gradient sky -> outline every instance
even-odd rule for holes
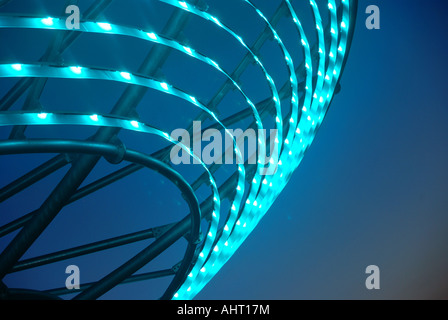
[[[445,273],[448,268],[448,106],[444,100],[445,73],[448,69],[445,19],[447,4],[440,0],[360,0],[357,25],[349,58],[341,81],[342,91],[335,97],[316,139],[289,183],[254,231],[230,260],[196,298],[204,299],[448,299],[448,284]],[[143,173],[139,176],[132,176],[91,198],[87,198],[71,206],[55,222],[67,225],[66,229],[51,228],[26,255],[32,256],[43,250],[53,251],[90,240],[98,240],[100,234],[118,234],[135,231],[135,226],[146,222],[147,215],[162,212],[167,220],[179,219],[186,210],[183,200],[172,186],[162,185],[152,189],[153,184],[164,181],[152,173]],[[37,279],[32,273],[12,274],[8,280],[18,286],[27,284],[62,287],[65,282],[65,266],[71,263],[81,266],[82,281],[89,281],[120,264],[102,252],[94,260],[74,259],[56,264],[49,269],[47,278]],[[168,79],[178,79],[180,85],[191,86],[191,74],[196,74],[202,90],[198,96],[206,97],[222,83],[222,79],[210,79],[197,63],[183,66],[178,54],[172,54],[163,72]],[[101,88],[94,92],[89,84],[79,83],[73,92],[84,92],[84,96],[72,93],[63,108],[69,109],[84,102],[83,107],[90,111],[96,104],[108,110],[124,88],[114,84],[96,84]],[[54,184],[64,174],[64,169],[19,197],[7,201],[0,208],[3,212],[23,214],[35,209]],[[115,44],[115,54],[90,60],[89,64],[118,65],[134,68],[148,50],[139,50],[141,45],[130,40],[125,46]],[[1,177],[8,181],[47,158],[38,156],[28,157],[19,156],[0,159]],[[21,33],[28,40],[20,41],[1,31],[0,40],[9,44],[1,49],[2,63],[18,58],[18,50],[34,40],[29,34]],[[147,283],[121,287],[103,298],[152,298],[158,295],[147,294]],[[162,112],[150,114],[155,124],[166,124],[175,128],[181,120],[195,115],[181,103],[173,106],[180,116],[168,123]],[[364,9],[373,3],[381,9],[381,30],[366,30]],[[365,270],[368,265],[378,265],[381,271],[381,290],[368,291],[365,287]],[[67,101],[67,92],[58,91],[63,84],[51,82],[49,92],[42,98],[48,104]],[[211,34],[209,39],[198,43],[203,49],[228,58],[230,66],[233,59]],[[88,59],[81,54],[93,43],[93,38],[87,38],[65,58]],[[148,270],[177,260],[184,247],[180,244],[170,251],[178,257],[155,262]],[[236,14],[224,11],[224,17],[233,17],[235,25],[246,23],[249,29],[257,27],[246,22],[242,13]],[[144,247],[144,243],[132,246],[132,250],[116,250],[114,254],[129,258]],[[111,171],[113,167],[104,162],[89,178],[88,182]],[[193,23],[185,33],[203,36],[200,23]],[[152,13],[138,19],[162,20],[169,15]],[[0,93],[4,94],[14,82],[2,79]],[[48,42],[42,44],[35,42],[33,48],[41,54]],[[11,1],[13,10],[24,9],[22,1]],[[145,145],[146,151],[157,150],[157,140]],[[141,138],[123,133],[137,145]],[[36,55],[28,57],[22,50],[19,58],[36,60]],[[67,217],[77,213],[76,225]],[[38,7],[46,8],[45,1],[36,1]],[[154,93],[150,98],[159,101],[161,94]],[[166,222],[155,214],[154,223]],[[94,94],[107,89],[107,97]],[[155,285],[166,285],[165,280],[158,280]],[[248,90],[259,90],[255,82]],[[119,192],[123,202],[113,198]],[[123,20],[132,13],[123,11]],[[264,0],[254,1],[269,7]],[[42,132],[51,136],[52,130]]]

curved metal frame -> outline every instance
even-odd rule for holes
[[[261,219],[284,186],[312,143],[334,97],[340,90],[339,82],[350,50],[356,20],[357,0],[328,0],[329,24],[324,28],[316,1],[310,1],[317,28],[317,43],[311,48],[291,0],[283,0],[270,20],[249,0],[241,0],[252,7],[267,26],[252,46],[247,45],[237,33],[207,11],[200,1],[158,0],[176,9],[161,34],[95,21],[99,15],[113,0],[96,0],[85,13],[81,32],[63,32],[63,19],[54,18],[16,17],[0,18],[0,27],[53,29],[55,33],[54,41],[37,64],[0,64],[0,77],[23,77],[0,101],[0,125],[13,125],[9,141],[0,142],[0,155],[12,153],[60,153],[51,159],[0,190],[0,203],[68,164],[72,165],[68,172],[40,208],[0,228],[0,237],[22,228],[19,233],[0,256],[0,280],[9,273],[154,237],[154,230],[150,229],[18,262],[27,249],[63,207],[145,167],[158,170],[186,193],[191,212],[189,216],[173,226],[166,226],[163,235],[135,257],[96,283],[84,284],[84,290],[74,299],[96,299],[118,284],[174,274],[173,280],[161,299],[189,299],[195,296],[233,254]],[[226,127],[245,118],[253,118],[251,126],[263,128],[263,120],[274,114],[275,124],[280,133],[278,144],[281,158],[278,174],[269,178],[261,176],[258,171],[260,166],[243,165],[219,187],[215,185],[213,174],[219,169],[219,165],[212,165],[190,185],[166,163],[171,147],[167,147],[149,156],[127,149],[117,141],[116,135],[122,129],[155,133],[143,123],[134,119],[136,108],[148,88],[175,95],[202,109],[196,120],[211,118],[216,122],[209,127],[227,131]],[[118,81],[129,85],[109,115],[64,115],[55,113],[31,112],[44,89],[47,79],[54,76],[62,78],[93,78]],[[54,61],[84,32],[107,33],[137,38],[156,43],[136,73],[79,66],[54,65]],[[176,50],[208,64],[227,77],[225,83],[208,103],[204,103],[185,92],[155,78],[156,71],[165,61],[170,50]],[[225,71],[213,60],[176,40],[191,16],[203,19],[233,37],[248,53],[233,71]],[[27,126],[32,125],[68,124],[66,118],[78,125],[97,125],[99,129],[90,141],[52,140],[22,140]],[[148,262],[147,258],[152,257],[167,244],[189,234],[188,247],[180,268],[138,275],[131,275]],[[279,90],[257,54],[261,47],[272,36],[284,55],[290,78]],[[258,66],[266,77],[272,96],[258,103],[253,103],[236,81],[251,62]],[[300,65],[295,66],[292,58],[274,28],[284,14],[291,17],[298,31],[305,59]],[[250,107],[224,119],[216,117],[217,106],[232,87],[238,90]],[[96,165],[102,155],[111,162],[130,161],[129,165],[80,189],[83,180]],[[40,293],[29,291],[14,291],[14,298],[22,296],[41,298],[68,293],[65,288]],[[205,183],[210,183],[217,194],[199,204],[193,192]],[[28,89],[28,96],[21,112],[8,112],[13,103]],[[207,237],[199,242],[199,225],[202,218],[211,222]],[[231,199],[232,206],[226,216],[219,212],[220,200],[226,198]],[[286,116],[282,117],[281,100],[290,99],[291,107]],[[0,297],[4,298],[9,289],[0,281]],[[218,222],[222,218],[225,225],[218,230]],[[244,194],[245,178],[249,188]],[[304,93],[304,97],[299,99],[298,91]],[[1,0],[0,7],[10,2]],[[234,140],[235,151],[238,156],[237,144]],[[67,154],[79,154],[75,158]]]
[[[174,183],[184,195],[190,209],[191,214],[181,221],[173,226],[164,234],[136,256],[110,274],[77,295],[76,299],[95,299],[103,294],[132,275],[168,247],[188,232],[190,234],[188,247],[179,269],[164,295],[172,295],[181,284],[188,271],[193,260],[196,247],[199,241],[201,214],[200,206],[192,188],[184,178],[166,164],[154,158],[135,151],[122,149],[122,146],[82,141],[58,140],[25,140],[23,141],[12,141],[0,142],[0,155],[35,153],[70,153],[100,155],[106,158],[135,163],[158,172]],[[2,279],[28,248],[34,237],[40,234],[51,221],[47,218],[36,214],[21,230],[0,256],[0,274]]]

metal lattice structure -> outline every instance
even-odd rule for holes
[[[6,184],[1,180],[0,203],[5,201],[66,166],[66,172],[39,208],[34,211],[17,217],[0,227],[2,239],[15,232],[0,255],[0,279],[3,279],[1,293],[3,298],[29,297],[34,298],[55,298],[71,292],[65,288],[38,290],[12,289],[7,284],[7,275],[143,240],[154,239],[148,246],[123,264],[94,282],[82,285],[74,299],[96,299],[120,284],[163,277],[172,277],[161,299],[192,299],[226,263],[260,221],[287,183],[313,141],[334,96],[339,91],[339,80],[344,69],[353,34],[357,8],[357,0],[308,1],[307,5],[314,25],[305,25],[296,6],[305,4],[300,0],[278,1],[278,8],[268,17],[257,6],[256,1],[240,0],[265,26],[254,42],[246,42],[240,34],[213,12],[213,5],[194,0],[186,1],[165,0],[155,1],[173,11],[161,32],[117,24],[99,19],[111,4],[113,0],[95,0],[84,13],[78,30],[67,31],[66,16],[25,15],[7,12],[8,5],[15,1],[0,1],[0,30],[48,31],[55,37],[41,59],[34,61],[0,61],[0,78],[14,79],[15,83],[3,96],[0,102],[0,127],[9,130],[9,136],[0,142],[0,155],[25,154],[58,154],[29,172]],[[179,189],[188,205],[188,214],[176,223],[123,235],[23,260],[23,256],[64,207],[88,196],[94,197],[96,192],[145,168],[156,172],[170,181]],[[225,165],[204,163],[189,146],[171,136],[167,130],[154,126],[150,119],[139,115],[137,108],[146,92],[175,97],[200,113],[193,120],[210,121],[210,126],[231,137],[227,129],[234,124],[244,120],[248,128],[277,129],[278,167],[274,175],[261,175],[264,163],[248,164],[248,157],[243,157],[236,140],[232,138],[237,164],[226,168],[233,171],[220,181],[215,174]],[[85,35],[124,37],[153,45],[136,71],[68,63],[61,57]],[[110,111],[87,112],[47,108],[40,98],[50,78],[68,81],[99,81],[119,83],[126,88]],[[175,52],[205,66],[224,80],[218,90],[208,102],[162,78],[158,71],[165,63],[170,52]],[[245,52],[241,61],[231,70],[225,63],[203,53],[182,38],[181,33],[192,17],[228,37],[235,48]],[[188,240],[184,255],[173,268],[143,273],[137,272],[182,237]],[[278,63],[286,67],[288,78],[281,86],[274,80],[259,53],[263,46],[271,40],[284,56]],[[45,138],[27,133],[31,127],[77,127],[94,129],[95,133],[88,139]],[[271,95],[256,102],[240,81],[240,77],[251,64],[265,77]],[[170,151],[176,144],[199,163],[202,172],[190,183],[169,160]],[[155,137],[164,143],[164,147],[150,154],[131,148],[118,134],[124,131]],[[301,56],[295,58],[277,30],[277,25],[286,19],[295,30],[294,36],[301,49]],[[113,164],[126,164],[119,169],[83,186],[83,182],[102,158]],[[235,92],[247,103],[227,117],[220,116],[220,104],[229,92]],[[201,186],[207,186],[210,195],[201,202],[196,193]],[[11,110],[22,96],[25,100],[21,108]],[[259,149],[271,149],[260,138]],[[64,5],[78,4],[77,0],[68,2]],[[2,38],[2,47],[9,44]],[[228,206],[221,205],[226,199]]]

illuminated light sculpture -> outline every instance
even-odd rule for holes
[[[96,1],[85,15],[79,29],[64,34],[63,45],[56,54],[50,54],[53,60],[44,59],[32,62],[18,61],[0,61],[0,78],[18,79],[16,84],[0,100],[0,128],[12,128],[10,139],[0,140],[0,155],[40,153],[77,154],[65,176],[38,210],[0,226],[0,236],[4,237],[18,230],[0,255],[0,279],[4,279],[0,292],[5,298],[23,295],[53,297],[74,292],[64,289],[18,291],[8,288],[6,278],[8,274],[154,237],[151,232],[127,235],[24,260],[20,260],[34,242],[65,206],[145,167],[154,170],[174,183],[184,196],[190,211],[184,219],[170,226],[145,249],[116,269],[95,282],[83,286],[74,299],[97,299],[119,284],[161,277],[174,276],[161,299],[193,299],[237,250],[268,210],[288,181],[314,139],[335,94],[345,65],[353,34],[357,8],[357,0],[310,1],[308,6],[313,15],[315,44],[311,44],[293,0],[278,1],[278,8],[270,19],[258,8],[255,1],[241,0],[264,23],[265,29],[253,46],[247,43],[239,34],[197,1],[159,0],[164,6],[173,8],[173,17],[178,23],[166,34],[95,20],[99,13],[107,8],[111,1]],[[77,64],[65,65],[58,57],[82,34],[109,35],[126,37],[186,55],[208,66],[225,79],[227,84],[216,95],[217,101],[209,103],[146,70],[155,70],[164,61],[163,57],[147,58],[138,72]],[[229,178],[219,183],[215,174],[218,169],[216,165],[207,166],[188,145],[178,141],[145,119],[134,116],[139,94],[148,90],[175,97],[201,112],[196,120],[212,119],[213,126],[232,139],[237,161]],[[108,113],[82,113],[75,110],[67,112],[42,108],[38,111],[26,109],[14,111],[10,108],[28,88],[43,80],[41,91],[45,85],[45,79],[112,81],[130,86],[114,109]],[[250,167],[242,157],[236,140],[229,131],[228,126],[243,119],[250,119],[252,125],[262,132],[269,117],[278,131],[276,142],[279,153],[277,169],[273,175],[261,175],[262,162]],[[203,54],[194,47],[176,39],[176,35],[185,25],[185,17],[196,17],[234,40],[234,45],[245,51],[246,55],[236,70],[229,70],[212,57]],[[26,29],[55,32],[67,32],[65,17],[41,17],[0,13],[0,30]],[[0,202],[5,201],[69,163],[58,156],[0,189]],[[87,141],[38,137],[24,138],[25,128],[39,126],[71,126],[99,129],[93,138]],[[188,245],[180,264],[170,270],[138,274],[134,274],[182,237],[187,239]],[[280,50],[288,73],[288,79],[280,89],[258,53],[263,45],[271,37]],[[158,137],[167,143],[166,147],[150,156],[129,148],[115,137],[120,130]],[[179,146],[201,165],[203,172],[194,183],[190,183],[165,159],[174,145]],[[271,96],[257,103],[238,80],[251,61],[264,75]],[[216,107],[231,87],[247,102],[247,111],[224,118],[220,117]],[[129,166],[94,182],[83,189],[81,185],[102,156],[112,163],[129,162]],[[296,61],[275,26],[281,18],[288,19],[295,31],[296,40],[302,51],[303,61]],[[195,193],[202,184],[210,187],[210,197],[200,203]],[[267,150],[264,137],[259,138],[258,150]],[[228,210],[223,210],[222,199],[229,200]],[[289,109],[285,113],[283,101],[288,101]],[[323,9],[328,21],[324,23],[322,17]]]

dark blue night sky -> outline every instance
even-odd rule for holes
[[[242,246],[196,298],[209,299],[448,299],[448,284],[445,273],[448,268],[448,108],[445,100],[447,63],[446,2],[441,0],[360,0],[357,24],[349,57],[341,82],[342,90],[335,97],[316,139],[286,187],[257,227]],[[187,207],[178,190],[154,173],[142,171],[65,208],[24,257],[30,257],[113,236],[175,221],[185,216]],[[93,281],[114,269],[149,244],[142,242],[129,247],[60,262],[44,270],[46,277],[37,277],[34,271],[10,274],[4,282],[17,287],[25,286],[51,288],[65,286],[65,267],[70,264],[80,265],[82,282]],[[40,101],[49,109],[107,113],[126,86],[95,81],[87,82],[77,81],[68,86],[69,80],[50,80]],[[112,40],[87,34],[64,55],[64,62],[136,70],[148,51],[148,46],[133,39]],[[207,102],[225,80],[199,64],[174,51],[158,74]],[[199,113],[184,103],[151,91],[143,99],[139,110],[140,116],[169,131],[183,126]],[[51,38],[51,32],[21,31],[0,30],[0,62],[37,61]],[[160,28],[172,12],[172,8],[151,0],[143,6],[148,10],[136,11],[140,1],[129,1],[129,5],[114,4],[101,17],[115,23],[136,24],[146,29]],[[232,68],[244,54],[226,45],[231,39],[215,38],[215,30],[204,29],[202,21],[193,19],[182,35],[189,43]],[[0,225],[36,209],[67,170],[63,168],[27,191],[0,204]],[[249,42],[261,29],[244,10],[235,13],[231,8],[241,1],[210,0],[206,2],[222,11],[222,20],[248,32],[243,36]],[[0,187],[49,158],[45,155],[9,156],[0,158]],[[160,297],[160,287],[167,287],[167,278],[150,282],[122,286],[105,295],[104,299],[151,299]],[[28,7],[29,1],[10,1],[0,12],[61,15],[61,9],[51,1],[36,1]],[[268,97],[269,91],[256,69],[251,67],[241,80],[258,101]],[[149,271],[173,265],[181,259],[186,243],[179,243],[143,271]],[[94,133],[91,129],[58,131],[54,128],[30,128],[29,134],[52,137],[58,135],[85,139]],[[149,153],[164,145],[157,139],[146,140],[139,135],[123,132],[121,138]],[[369,291],[365,286],[365,268],[375,264],[381,269],[381,289]],[[365,8],[374,4],[381,9],[381,30],[367,30]],[[83,185],[124,166],[113,166],[102,160]],[[237,107],[245,102],[232,92],[222,104]],[[279,57],[278,50],[267,45],[261,56],[273,61]],[[1,78],[0,96],[4,95],[17,80]],[[266,66],[283,83],[286,72],[274,64]],[[277,6],[267,0],[253,1],[271,14]],[[200,169],[183,166],[179,170],[191,180]],[[0,240],[1,251],[12,238],[13,234]],[[6,139],[10,129],[0,128],[0,139]],[[207,196],[208,188],[198,190],[200,201]],[[90,5],[93,1],[80,1],[81,9]],[[13,110],[19,109],[25,100],[20,100]],[[223,116],[233,112],[236,108],[223,111]],[[288,44],[295,39],[286,35]]]

